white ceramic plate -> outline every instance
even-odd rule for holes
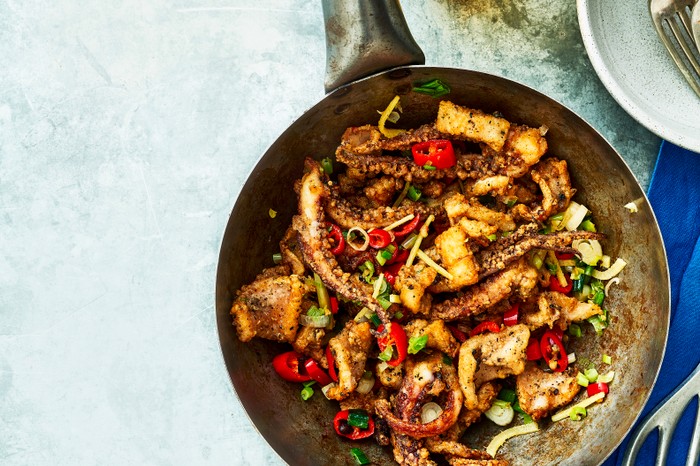
[[[700,98],[692,90],[676,67],[657,35],[649,13],[648,0],[577,0],[578,19],[585,47],[596,72],[612,96],[632,117],[649,130],[668,141],[696,152],[700,152]]]

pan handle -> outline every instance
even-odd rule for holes
[[[402,11],[398,0],[322,0],[326,38],[326,70],[325,89],[328,93],[357,79],[382,71],[400,66],[425,63],[425,56],[411,34]]]

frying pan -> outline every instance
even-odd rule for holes
[[[328,57],[327,62],[326,97],[295,121],[268,149],[251,172],[233,208],[222,242],[216,280],[217,323],[223,356],[236,393],[258,431],[286,462],[293,465],[353,464],[348,449],[358,445],[375,464],[395,464],[389,449],[379,447],[371,441],[351,442],[336,436],[330,424],[338,406],[318,394],[305,403],[299,399],[299,385],[285,382],[274,373],[270,360],[289,346],[258,339],[244,345],[237,339],[229,312],[236,290],[253,279],[265,267],[272,266],[272,254],[278,251],[278,243],[297,208],[292,182],[302,176],[303,160],[307,155],[319,159],[333,154],[345,128],[375,122],[381,109],[398,93],[404,110],[399,127],[410,128],[434,120],[439,100],[410,91],[415,83],[438,78],[452,87],[446,98],[456,103],[488,112],[499,111],[509,120],[535,127],[548,126],[549,153],[567,161],[577,190],[575,199],[591,209],[600,231],[608,235],[603,245],[607,254],[627,260],[620,284],[611,288],[606,304],[612,319],[602,338],[571,339],[579,361],[588,359],[601,368],[601,354],[611,355],[616,376],[606,403],[589,408],[589,416],[582,422],[565,421],[554,424],[542,420],[539,433],[511,439],[498,453],[515,465],[594,465],[602,463],[618,445],[634,423],[652,390],[665,350],[670,314],[669,276],[664,247],[655,217],[644,193],[625,162],[598,132],[565,106],[528,87],[490,74],[458,69],[421,66],[423,55],[408,31],[397,0],[375,1],[324,0]],[[498,430],[486,420],[468,431],[463,441],[471,446],[483,449]],[[635,214],[622,207],[631,201],[639,207]],[[274,219],[268,215],[270,207],[279,212]]]

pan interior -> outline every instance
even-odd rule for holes
[[[658,226],[644,193],[626,164],[602,136],[571,111],[551,99],[523,85],[483,73],[453,69],[413,66],[390,71],[354,83],[330,94],[291,125],[263,155],[249,177],[233,209],[222,243],[217,276],[216,301],[217,322],[224,359],[236,392],[256,428],[286,462],[296,465],[337,464],[340,457],[351,462],[349,451],[354,445],[363,448],[374,464],[395,464],[389,449],[382,449],[370,441],[348,442],[334,434],[331,424],[338,403],[327,401],[319,392],[307,402],[300,401],[298,385],[285,382],[275,374],[269,361],[288,346],[257,339],[245,345],[237,339],[229,313],[235,291],[272,263],[272,255],[279,250],[278,243],[297,208],[292,183],[302,175],[303,160],[307,155],[319,159],[332,155],[345,128],[377,122],[378,114],[396,94],[400,94],[403,113],[397,127],[411,128],[435,119],[439,100],[410,91],[414,83],[439,78],[450,85],[451,93],[444,98],[459,104],[489,112],[501,112],[507,120],[535,127],[548,126],[549,153],[567,161],[577,192],[574,199],[590,208],[600,231],[608,235],[603,247],[607,254],[627,260],[620,284],[611,288],[606,304],[612,321],[603,338],[577,339],[576,355],[599,364],[603,353],[612,357],[616,378],[606,403],[591,408],[585,422],[540,423],[541,432],[508,441],[499,452],[514,465],[566,465],[599,464],[614,450],[634,422],[647,399],[656,378],[664,352],[669,322],[669,282],[666,258]],[[486,421],[466,434],[463,440],[473,447],[484,448],[497,431]],[[634,200],[639,210],[634,214],[622,206]],[[268,215],[270,207],[279,213],[273,219]]]

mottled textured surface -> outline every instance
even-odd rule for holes
[[[255,160],[286,126],[323,96],[324,46],[321,5],[303,0],[197,0],[97,2],[29,0],[21,2],[0,0],[0,229],[0,464],[283,464],[251,426],[232,391],[219,351],[214,316],[214,277],[220,239],[232,204]],[[659,140],[629,118],[603,88],[588,61],[578,31],[574,1],[532,0],[407,0],[402,3],[408,21],[430,64],[469,68],[498,74],[529,85],[568,105],[603,133],[626,159],[644,187],[648,184]]]

